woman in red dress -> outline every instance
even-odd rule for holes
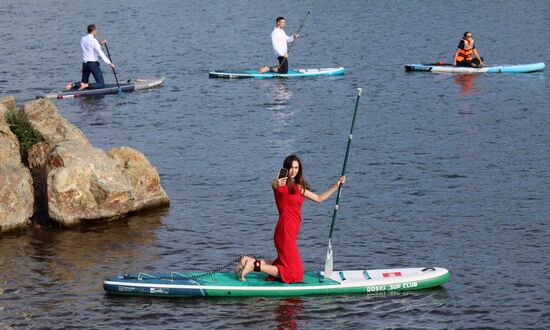
[[[301,282],[304,272],[297,242],[301,221],[301,207],[305,198],[318,203],[322,202],[331,196],[345,180],[345,176],[341,176],[331,187],[319,195],[310,191],[308,186],[304,179],[302,165],[297,155],[290,155],[283,161],[283,168],[288,170],[287,176],[279,179],[274,179],[272,183],[276,203],[279,214],[279,218],[274,233],[274,242],[278,255],[277,259],[272,262],[254,259],[250,257],[243,256],[235,271],[242,281],[245,281],[245,275],[252,271],[262,272],[285,283]]]

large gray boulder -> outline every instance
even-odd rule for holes
[[[47,179],[48,213],[51,218],[66,226],[77,224],[84,220],[88,220],[119,217],[133,210],[132,207],[134,198],[130,183],[122,174],[122,170],[116,161],[108,156],[104,151],[87,145],[86,146],[74,141],[67,140],[58,143],[50,148],[47,158]]]
[[[117,161],[122,170],[122,174],[131,185],[134,198],[133,210],[139,210],[162,206],[166,206],[170,204],[170,200],[160,184],[160,178],[155,166],[154,168],[142,153],[130,147],[117,147],[107,151],[108,155]]]
[[[34,204],[32,180],[28,169],[22,166],[17,166],[9,165],[0,167],[0,232],[5,232],[23,228],[30,223],[30,219],[33,214],[33,206]]]
[[[17,138],[10,129],[8,124],[5,120],[5,116],[8,111],[9,110],[0,103],[0,167],[11,165],[16,165],[21,164],[20,154],[19,147],[19,143]]]
[[[16,108],[16,104],[14,96],[10,96],[4,96],[0,97],[0,105],[2,105],[6,108],[5,109],[14,111]]]
[[[49,216],[54,220],[66,226],[74,225],[84,221],[99,219],[108,219],[121,217],[130,212],[169,204],[169,199],[160,185],[160,181],[157,171],[150,164],[141,153],[128,147],[116,148],[108,153],[90,146],[85,146],[73,141],[63,141],[50,148],[47,158],[47,182],[48,210]]]
[[[34,178],[37,204],[43,210],[47,209],[48,216],[53,220],[65,226],[70,226],[97,219],[109,219],[121,217],[128,213],[154,207],[169,205],[169,198],[161,187],[158,172],[139,151],[126,147],[115,148],[107,152],[93,147],[83,133],[75,126],[66,121],[58,112],[52,101],[44,99],[27,102],[21,109],[24,117],[45,141],[32,146],[28,153],[28,161]]]
[[[59,113],[53,102],[49,99],[42,98],[25,103],[21,109],[21,111],[25,118],[39,134],[43,137],[44,141],[52,145],[58,142],[66,140],[71,140],[86,145],[90,145],[89,141],[82,131],[62,117]]]
[[[0,233],[23,228],[28,224],[33,213],[33,207],[34,201],[32,180],[29,170],[22,165],[19,149],[19,143],[16,137],[11,131],[8,124],[5,121],[5,114],[8,110],[4,104],[5,97],[0,99]],[[11,109],[15,109],[15,103],[7,102]]]
[[[0,232],[5,232],[26,227],[30,223],[30,219],[33,213],[33,209],[34,201],[31,175],[28,169],[22,166],[15,166],[9,165],[0,167]]]

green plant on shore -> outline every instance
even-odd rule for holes
[[[5,117],[6,121],[9,125],[10,129],[16,136],[19,142],[20,146],[20,152],[22,161],[26,164],[28,164],[27,154],[29,149],[35,144],[39,142],[43,141],[39,133],[34,130],[29,122],[18,112],[14,110],[6,111]]]

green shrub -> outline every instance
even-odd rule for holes
[[[5,117],[11,131],[15,134],[18,139],[20,146],[20,152],[22,161],[26,164],[28,164],[27,155],[29,149],[35,144],[39,142],[43,141],[39,133],[34,130],[29,122],[18,112],[13,110],[6,112]]]

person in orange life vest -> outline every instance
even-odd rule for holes
[[[483,59],[478,53],[475,47],[473,36],[470,31],[465,32],[462,40],[460,41],[456,51],[455,52],[453,60],[453,65],[456,66],[473,67],[484,66]],[[475,58],[471,57],[475,54]]]
[[[274,233],[274,241],[278,256],[273,262],[257,259],[247,256],[242,256],[235,270],[237,277],[242,281],[246,281],[245,276],[252,271],[261,272],[269,275],[268,280],[278,280],[284,283],[300,282],[303,278],[304,271],[298,247],[297,240],[301,224],[301,209],[304,198],[320,204],[337,191],[339,186],[345,183],[346,177],[341,175],[336,182],[319,195],[311,191],[303,176],[303,171],[300,159],[295,155],[290,155],[283,161],[283,168],[288,170],[286,177],[276,178],[272,181],[272,186],[279,217]]]

